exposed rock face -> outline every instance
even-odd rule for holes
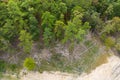
[[[108,58],[108,62],[104,64],[102,64],[102,65],[98,67],[90,73],[88,74],[84,73],[81,75],[77,75],[73,74],[75,75],[71,74],[58,72],[44,72],[40,74],[41,73],[35,72],[30,72],[26,75],[22,76],[20,80],[120,80],[120,58],[117,57],[113,55],[114,56],[112,56]]]

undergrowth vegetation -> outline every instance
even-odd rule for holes
[[[2,60],[0,60],[0,72],[6,72],[6,70],[12,71],[16,71],[18,67],[19,68],[20,67],[16,64],[12,64]]]
[[[29,57],[30,58],[26,58],[24,61],[23,67],[24,66],[25,67],[29,70],[34,70],[35,68],[35,63],[34,59],[33,59]]]
[[[13,78],[9,76],[5,76],[5,73],[8,72],[13,73],[11,74],[16,73],[19,71],[20,67],[18,64],[12,64],[7,62],[3,60],[0,60],[0,79],[3,78],[7,79],[6,80],[10,79],[8,80],[13,80]],[[18,80],[16,79],[18,78],[14,79],[14,80]]]
[[[43,60],[42,59],[41,64],[39,68],[39,71],[42,72],[46,70],[49,71],[59,71],[73,73],[79,73],[79,74],[83,72],[83,71],[87,72],[85,71],[92,70],[91,67],[92,67],[92,63],[95,62],[95,58],[98,54],[99,49],[98,48],[96,45],[94,46],[82,55],[77,59],[74,59],[73,55],[72,57],[72,52],[71,55],[70,54],[69,59],[61,54],[62,53],[53,53],[51,59],[47,61],[48,60]],[[78,56],[80,54],[79,52]],[[88,44],[87,46],[89,46]]]

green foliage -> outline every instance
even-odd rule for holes
[[[109,33],[114,32],[113,25],[109,24],[105,26],[104,29],[104,33],[111,34]]]
[[[1,72],[10,71],[16,71],[17,68],[18,70],[18,67],[19,69],[18,64],[12,64],[7,62],[3,60],[0,60],[0,74]]]
[[[6,67],[9,67],[7,69],[11,71],[15,72],[19,70],[21,66],[18,64],[10,64]]]
[[[74,17],[72,22],[68,22],[68,24],[65,28],[65,35],[63,41],[63,43],[69,41],[73,42],[74,41],[78,41],[78,42],[82,41],[83,38],[87,30],[90,28],[89,23],[85,22],[83,25],[81,19],[80,21],[81,15],[77,14],[79,15],[77,15]]]
[[[73,23],[72,22],[68,22],[68,25],[66,26],[64,39],[63,38],[63,43],[68,41],[72,41],[72,42],[76,40],[79,41],[80,41],[84,38],[82,38],[85,33],[85,31],[77,26]],[[81,26],[80,25],[80,27],[81,27]]]
[[[115,32],[119,32],[120,30],[120,18],[118,17],[114,17],[112,20],[112,21],[114,28],[113,28]]]
[[[0,61],[0,72],[5,72],[6,70],[6,65],[7,65],[5,61],[1,60]]]
[[[24,62],[23,66],[27,68],[29,70],[34,70],[36,65],[35,66],[35,62],[34,59],[29,57],[30,58],[26,58],[24,61]]]
[[[21,42],[19,45],[22,47],[24,52],[26,53],[30,53],[32,46],[32,36],[24,30],[21,30],[19,39]]]
[[[85,12],[83,8],[79,6],[75,6],[72,10],[73,15],[74,17],[79,15],[80,18],[82,18],[84,14],[84,12]]]
[[[120,31],[120,18],[118,17],[114,17],[110,22],[109,20],[107,24],[103,29],[104,33],[110,34],[111,33],[116,33]]]
[[[44,29],[47,28],[53,29],[53,26],[55,21],[55,17],[54,16],[49,13],[51,12],[46,11],[42,16],[42,24],[41,25]]]
[[[113,5],[111,4],[110,3],[105,12],[105,13],[108,17],[112,18],[113,16]]]
[[[46,27],[43,35],[44,38],[43,38],[45,46],[48,46],[52,41],[53,39],[54,41],[53,37],[54,39],[54,36],[51,29]]]
[[[62,40],[64,36],[65,26],[64,22],[60,21],[56,21],[55,24],[54,32],[57,39],[58,40]]]
[[[112,11],[109,9],[113,9],[108,7],[111,7],[108,5],[111,5],[112,1],[110,0],[99,0],[95,2],[94,1],[95,10],[96,8],[97,12],[101,13],[101,15],[104,19],[109,13],[109,11]],[[108,14],[106,13],[107,11],[108,13]]]
[[[30,0],[32,1],[28,0],[24,0],[26,1],[23,1],[20,5],[21,8],[23,13],[23,18],[25,19],[24,22],[25,22],[22,26],[30,32],[32,36],[32,39],[35,40],[39,39],[40,30],[38,26],[39,22],[40,18],[39,20],[40,16],[40,12],[43,12],[40,10],[39,12],[40,5],[38,5],[40,2],[40,0],[39,1],[37,0],[36,1]],[[35,5],[37,6],[32,6]]]
[[[18,4],[18,3],[13,0],[9,0],[7,5],[8,7],[7,8],[9,17],[8,15],[8,19],[7,17],[6,22],[3,27],[3,30],[5,27],[5,29],[4,33],[5,31],[7,32],[3,34],[8,35],[9,35],[11,41],[12,38],[14,41],[15,37],[19,37],[16,35],[18,35],[20,31],[24,26],[22,24],[24,23],[20,22],[24,19],[22,19],[23,13],[22,13]]]
[[[7,7],[5,3],[1,2],[0,3],[0,15],[1,13],[0,20],[0,26],[2,27],[3,26],[5,22],[4,19],[5,19],[9,16],[5,16],[9,13],[7,13],[8,11],[7,12]]]
[[[116,42],[115,47],[119,52],[120,50],[120,38],[118,38]]]
[[[38,27],[38,22],[34,15],[29,15],[29,19],[28,17],[29,23],[28,21],[29,28],[28,29],[32,36],[33,41],[34,40],[37,40],[39,38],[40,30]],[[33,34],[33,32],[34,32],[34,33]]]
[[[7,7],[9,15],[9,17],[13,18],[15,21],[18,17],[18,16],[22,16],[22,12],[21,12],[17,2],[16,2],[13,0],[9,0],[7,6],[9,7]],[[15,16],[16,18],[15,20],[14,18]]]
[[[17,32],[15,28],[16,27],[12,25],[12,21],[8,20],[7,20],[3,27],[2,29],[1,27],[2,36],[6,38],[5,39],[9,40],[13,40],[13,38]],[[13,33],[14,32],[16,33]],[[7,35],[7,36],[6,37],[6,35]]]
[[[8,49],[10,45],[8,40],[7,40],[1,36],[0,37],[0,50],[4,50],[3,51]]]
[[[117,43],[115,46],[118,51],[120,51],[120,43]]]
[[[59,13],[66,13],[67,11],[67,7],[65,3],[61,2],[59,4],[60,10],[61,12]]]
[[[113,15],[115,16],[119,16],[120,18],[120,8],[119,10],[120,6],[120,3],[118,2],[116,3],[114,3],[113,10]]]
[[[77,2],[75,3],[86,9],[89,9],[91,6],[93,0],[76,0],[73,2]]]
[[[111,37],[109,37],[105,39],[105,45],[109,48],[113,47],[115,44],[115,39]]]
[[[53,32],[54,27],[55,17],[54,16],[50,14],[51,13],[46,11],[43,15],[42,18],[42,22],[41,26],[42,26],[44,31],[43,35],[43,39],[46,46],[48,46],[51,41],[53,40],[53,35],[54,37],[52,30]]]
[[[82,19],[84,13],[84,9],[83,9],[79,6],[77,6],[73,8],[73,19],[67,23],[69,24],[67,26],[66,24],[65,31],[63,42],[64,43],[68,41],[72,42],[77,41],[78,42],[82,41],[83,38],[85,34],[90,27],[88,22],[86,22],[83,24],[81,19]]]
[[[87,20],[90,24],[92,29],[98,29],[98,31],[100,27],[103,26],[103,22],[100,17],[100,14],[99,13],[95,11],[91,11],[91,13],[89,10],[88,12],[85,12],[84,16],[86,20],[87,18]]]
[[[64,39],[63,38],[63,43],[68,41],[71,40],[69,41],[74,41],[74,37],[76,32],[77,34],[77,30],[75,24],[71,23],[73,22],[68,22],[68,25],[66,26]]]

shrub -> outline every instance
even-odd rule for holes
[[[4,72],[6,69],[6,65],[7,65],[5,61],[1,60],[0,61],[0,72]]]
[[[18,68],[17,64],[9,64],[9,69],[13,71],[14,71]]]
[[[33,70],[35,67],[35,63],[34,59],[29,57],[30,58],[26,58],[23,65],[25,66],[23,67],[25,67],[29,70]]]
[[[24,52],[26,53],[30,53],[32,46],[32,41],[33,43],[32,38],[33,37],[29,34],[31,33],[29,33],[25,30],[21,30],[19,40],[21,41],[19,45],[21,47],[22,47]]]
[[[56,21],[54,31],[56,39],[59,40],[63,39],[64,37],[65,26],[64,22],[60,21]]]
[[[54,37],[54,36],[51,29],[49,28],[45,28],[45,30],[43,34],[43,38],[45,46],[48,47],[49,45],[52,41]]]
[[[119,52],[120,50],[120,43],[117,43],[115,46],[115,47]]]
[[[114,46],[115,44],[115,39],[111,37],[109,37],[105,39],[105,43],[106,47],[108,47],[109,48]]]

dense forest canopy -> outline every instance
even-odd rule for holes
[[[111,40],[108,40],[114,42],[112,37],[116,34],[118,35],[120,31],[120,4],[120,0],[1,0],[0,3],[0,50],[2,51],[6,51],[10,48],[13,48],[22,50],[26,53],[29,53],[31,49],[32,45],[35,41],[38,41],[48,47],[52,44],[54,44],[56,41],[64,43],[69,42],[71,43],[75,41],[79,42],[83,40],[85,34],[89,31],[91,31],[97,34],[101,33],[100,35],[102,40],[105,42],[106,36],[110,36],[107,38]],[[116,46],[120,46],[119,40],[118,37],[120,36],[115,36],[116,40],[115,39]],[[107,41],[106,45],[112,46]],[[119,48],[117,47],[120,51],[120,47]]]

